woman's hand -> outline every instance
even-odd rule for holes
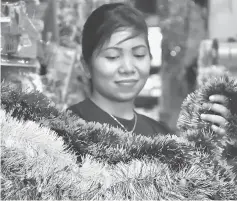
[[[210,103],[205,103],[203,104],[203,108],[214,112],[218,114],[201,114],[201,119],[213,123],[212,127],[211,125],[212,130],[216,132],[221,135],[225,135],[226,133],[226,129],[225,129],[228,123],[227,119],[231,114],[231,112],[227,109],[226,105],[228,104],[228,98],[225,96],[216,94],[209,97]]]

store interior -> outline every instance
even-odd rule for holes
[[[87,17],[94,9],[102,4],[110,2],[119,2],[114,0],[40,0],[8,1],[2,0],[1,6],[1,81],[15,83],[15,86],[22,90],[37,90],[48,96],[55,104],[60,109],[64,109],[71,105],[81,101],[90,94],[90,88],[88,79],[83,69],[83,65],[81,61],[81,33],[83,25]],[[136,110],[154,119],[159,120],[160,116],[159,112],[161,104],[166,105],[161,100],[164,94],[162,91],[162,86],[167,85],[161,75],[161,70],[164,69],[167,62],[164,58],[166,51],[162,46],[162,41],[167,41],[166,37],[166,28],[162,27],[162,16],[166,16],[165,11],[156,6],[161,3],[165,5],[165,1],[158,1],[154,0],[144,4],[144,1],[132,0],[134,1],[126,1],[142,11],[149,27],[149,41],[152,57],[150,76],[145,86],[135,101]],[[232,68],[236,63],[236,46],[237,31],[234,30],[231,37],[223,33],[221,39],[216,32],[208,32],[209,36],[200,32],[200,36],[194,35],[188,38],[189,42],[193,45],[189,52],[189,58],[183,59],[185,70],[181,69],[175,70],[173,74],[181,72],[182,74],[170,79],[182,82],[185,81],[190,85],[177,103],[180,105],[186,95],[194,90],[198,71],[198,67],[214,65],[227,66],[234,72],[236,68]],[[213,10],[214,6],[210,6],[212,1],[207,5],[206,1],[192,1],[199,11],[205,13],[208,7],[208,14],[203,24],[205,25],[209,23],[211,30],[215,29],[215,24],[212,19],[215,12]],[[169,51],[171,65],[175,66],[179,58],[177,55],[182,47],[182,43],[176,44],[169,39],[172,47]],[[221,40],[217,40],[218,48],[216,48],[213,38],[219,38]],[[170,108],[173,112],[175,109],[169,106],[164,106]],[[228,50],[231,52],[229,56],[226,56]],[[165,100],[175,99],[172,96]],[[175,37],[180,35],[168,34]],[[188,13],[189,17],[193,17],[192,14]],[[218,55],[218,63],[217,61],[215,55]],[[230,12],[236,13],[234,9]],[[180,38],[181,41],[187,37]],[[233,8],[237,7],[233,4]]]

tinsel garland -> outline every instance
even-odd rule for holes
[[[56,133],[31,121],[21,122],[11,117],[0,109],[1,123],[3,133],[1,145],[2,154],[1,165],[1,195],[4,200],[34,200],[38,199],[43,200],[89,200],[93,199],[98,200],[138,199],[147,200],[169,200],[173,199],[177,200],[204,199],[236,199],[237,195],[236,185],[230,172],[226,171],[226,176],[220,169],[216,169],[215,165],[211,164],[205,167],[200,167],[199,163],[193,163],[190,167],[185,167],[179,171],[172,171],[167,165],[162,163],[158,160],[140,160],[134,159],[127,163],[120,162],[115,165],[110,165],[105,162],[99,162],[92,157],[87,155],[81,159],[80,165],[76,163],[76,155],[71,151],[66,151],[62,139],[56,135]]]
[[[27,160],[28,149],[22,149],[18,150],[20,146],[27,147],[21,139],[24,134],[28,145],[31,144],[35,151],[39,149],[34,140],[27,134],[32,127],[31,135],[38,135],[33,128],[32,124],[27,124],[27,120],[35,121],[40,125],[55,131],[54,140],[59,137],[62,142],[60,152],[72,153],[75,165],[82,170],[88,169],[92,171],[72,176],[84,184],[77,188],[83,190],[78,194],[68,194],[60,190],[60,195],[58,199],[158,199],[175,199],[179,200],[190,199],[237,199],[236,181],[233,172],[236,168],[236,154],[235,150],[236,128],[236,120],[234,104],[236,100],[236,83],[228,77],[222,77],[210,82],[205,86],[188,97],[183,106],[178,125],[181,131],[181,137],[170,135],[165,136],[159,135],[153,139],[139,135],[125,133],[121,130],[96,123],[88,123],[68,112],[58,112],[43,95],[37,92],[27,93],[15,91],[8,86],[2,86],[2,106],[8,114],[22,121],[16,132],[14,125],[18,125],[12,118],[13,124],[3,131],[5,137],[13,135],[12,141],[18,140],[9,147],[2,140],[2,149],[5,154],[2,160],[3,164],[10,161],[5,167],[9,167],[17,170],[20,177],[26,175],[30,168],[39,168],[38,163]],[[218,136],[210,130],[209,124],[202,122],[199,116],[203,111],[200,104],[208,101],[208,96],[215,93],[222,93],[232,100],[227,106],[232,111],[232,116],[228,119],[230,123],[226,138]],[[2,182],[3,189],[2,194],[4,198],[9,199],[19,189],[22,183],[18,182],[11,188],[5,188],[6,184],[11,183],[14,177],[7,177],[13,174],[12,169],[2,169],[1,173],[6,182]],[[50,148],[55,146],[53,140],[39,142],[46,151],[36,155],[35,161],[40,160],[41,165],[48,168],[44,160],[48,161],[47,156],[49,152],[58,159],[53,162],[56,166],[60,156]],[[33,199],[31,194],[23,189],[17,197]],[[94,174],[92,164],[96,164],[101,170]],[[18,167],[14,168],[14,158],[20,158]],[[51,133],[42,128],[42,137]],[[51,196],[56,200],[53,193],[39,199],[47,199]],[[39,171],[41,178],[48,177]],[[34,184],[40,181],[34,177]],[[226,141],[226,143],[218,143],[218,140]],[[55,169],[51,169],[51,174],[55,174]],[[35,189],[35,185],[31,185],[29,189]],[[50,189],[55,193],[55,185]],[[61,159],[62,164],[68,163]],[[2,125],[8,124],[3,120]],[[153,172],[149,167],[154,167]],[[46,184],[44,188],[49,189]]]
[[[64,142],[54,133],[48,128],[41,128],[33,122],[20,122],[5,114],[5,112],[1,109],[1,126],[2,130],[1,153],[1,196],[3,199],[10,200],[30,199],[34,200],[39,199],[55,199],[60,198],[60,193],[57,193],[57,191],[65,190],[64,198],[70,198],[70,194],[72,190],[75,191],[79,188],[80,177],[78,176],[79,172],[79,168],[76,164],[76,158],[73,154],[64,152]]]
[[[44,94],[40,93],[37,91],[26,92],[18,91],[11,87],[10,83],[5,83],[3,82],[1,86],[1,106],[8,112],[12,111],[12,116],[26,121],[27,120],[38,121],[43,118],[47,119],[56,117],[59,115],[59,111],[52,105],[54,105]]]
[[[176,136],[158,136],[153,139],[144,136],[126,133],[119,129],[111,128],[107,125],[103,125],[92,123],[87,123],[81,119],[72,115],[68,112],[57,112],[56,110],[42,94],[38,94],[37,92],[27,93],[16,91],[12,91],[10,87],[2,85],[2,105],[8,112],[11,111],[12,116],[25,120],[32,120],[38,122],[42,125],[46,126],[57,132],[59,136],[62,136],[69,148],[73,148],[79,156],[79,162],[82,154],[90,154],[99,159],[105,160],[111,164],[115,164],[121,161],[127,162],[135,158],[139,159],[144,157],[153,158],[158,158],[163,162],[167,163],[174,169],[182,168],[184,166],[190,163],[190,161],[194,156],[194,149],[187,141],[181,138],[178,139]]]
[[[38,97],[41,97],[36,92],[27,94],[23,92],[18,92],[18,96],[15,95],[16,91],[12,92],[10,88],[6,89],[4,86],[4,92],[9,91],[9,95],[13,94],[12,98],[3,96],[2,104],[10,111],[10,105],[12,109],[12,116],[26,120],[31,120],[39,122],[40,124],[50,128],[58,133],[59,137],[61,135],[68,146],[77,152],[79,162],[82,155],[88,154],[92,155],[96,158],[107,162],[111,164],[115,164],[121,161],[124,162],[128,162],[135,158],[139,159],[146,158],[157,158],[168,165],[173,169],[177,170],[191,163],[196,157],[197,153],[193,146],[184,139],[169,135],[165,136],[158,135],[157,137],[153,138],[123,132],[123,131],[119,129],[111,128],[107,125],[101,125],[98,123],[87,123],[81,119],[72,115],[68,112],[62,112],[57,117],[51,118],[51,114],[55,112],[54,108],[48,105],[48,103],[43,97],[40,102],[34,101],[28,101],[28,105],[26,100],[34,100]],[[48,111],[45,115],[44,109]]]
[[[63,113],[57,118],[45,121],[41,121],[42,125],[49,127],[60,135],[64,137],[65,141],[70,142],[74,150],[80,155],[88,154],[92,155],[96,158],[107,162],[111,164],[115,164],[121,161],[128,162],[132,159],[137,158],[137,159],[146,158],[158,158],[163,162],[169,164],[171,168],[176,169],[182,168],[183,166],[187,165],[194,156],[194,147],[184,139],[169,135],[165,136],[158,136],[154,138],[145,137],[145,136],[128,133],[124,133],[122,130],[110,127],[107,125],[102,125],[98,123],[93,123],[91,122],[87,123],[74,117],[67,113]]]
[[[223,76],[212,78],[207,82],[200,88],[193,93],[189,94],[182,106],[179,119],[177,125],[183,136],[191,142],[195,142],[196,146],[203,149],[214,157],[226,159],[234,168],[235,173],[237,173],[237,82],[232,78],[227,75],[223,75]],[[220,94],[225,95],[228,99],[226,107],[231,111],[231,115],[228,116],[227,120],[229,123],[226,127],[227,135],[221,136],[212,131],[211,127],[211,123],[205,122],[200,118],[200,114],[205,113],[214,113],[203,108],[201,104],[209,102],[209,96],[214,94]]]

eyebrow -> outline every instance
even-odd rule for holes
[[[116,45],[118,45],[125,41],[132,39],[136,37],[136,35],[131,35],[127,37],[117,43]]]
[[[103,51],[105,51],[111,49],[115,49],[121,51],[122,48],[114,46],[110,47],[108,47],[103,49]],[[147,48],[147,46],[145,45],[139,45],[132,47],[132,51],[133,50],[140,48]]]

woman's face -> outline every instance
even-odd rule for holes
[[[149,50],[148,46],[146,42],[145,35],[140,35],[132,37],[133,33],[131,29],[127,29],[113,33],[110,39],[98,50],[94,51],[91,62],[91,69],[90,67],[93,89],[92,95],[99,96],[113,101],[124,102],[133,100],[139,93],[145,84],[149,75],[150,69],[150,57]]]

